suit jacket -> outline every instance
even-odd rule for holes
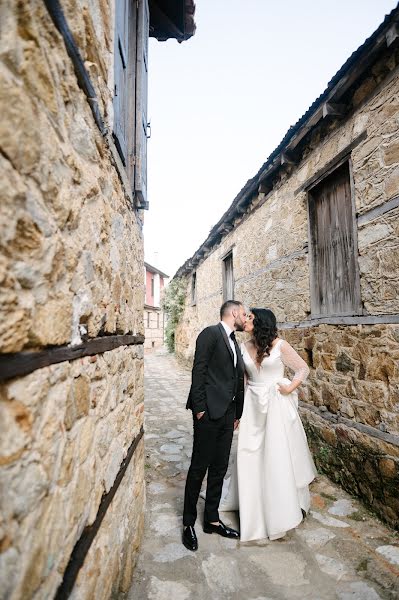
[[[196,342],[196,347],[192,372],[192,383],[186,407],[191,409],[194,415],[203,411],[207,411],[211,419],[217,419],[224,415],[233,398],[235,397],[236,419],[240,418],[243,412],[244,392],[244,364],[238,344],[236,345],[237,357],[237,366],[234,368],[234,356],[226,333],[221,323],[205,328],[199,335]]]

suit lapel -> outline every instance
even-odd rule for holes
[[[239,364],[241,369],[243,372],[245,369],[243,358],[241,352],[241,350],[237,342],[236,341],[235,348],[236,346],[237,358],[237,368]]]
[[[230,345],[228,337],[225,330],[223,326],[219,323],[218,326],[228,350],[234,365],[234,357],[233,352]]]

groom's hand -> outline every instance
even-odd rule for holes
[[[240,421],[239,419],[235,419],[234,422],[234,430],[236,430],[238,428]]]
[[[203,412],[200,412],[196,414],[196,417],[199,421],[202,418],[205,413],[205,411],[201,411]]]

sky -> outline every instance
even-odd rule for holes
[[[384,18],[397,4],[396,0],[328,0],[196,0],[195,18],[197,30],[193,38],[180,44],[175,40],[159,42],[150,37],[149,58],[149,95],[148,118],[151,123],[151,137],[148,141],[148,199],[151,207],[144,215],[145,259],[171,276],[195,252],[249,178],[253,177],[290,128],[326,87],[328,82],[347,59],[377,28]]]

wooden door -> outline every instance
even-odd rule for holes
[[[360,314],[360,291],[357,261],[358,252],[355,246],[354,222],[354,213],[351,192],[349,165],[347,161],[309,192],[309,216],[311,271],[311,295],[312,317]]]

